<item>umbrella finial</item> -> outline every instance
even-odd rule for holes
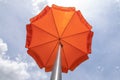
[[[51,79],[49,80],[62,80],[61,67],[61,49],[62,45],[59,45],[58,52],[55,63],[53,67],[52,74],[51,75]]]

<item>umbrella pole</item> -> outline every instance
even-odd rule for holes
[[[59,45],[58,52],[55,63],[54,64],[51,76],[51,79],[49,80],[62,80],[61,65],[61,45]]]

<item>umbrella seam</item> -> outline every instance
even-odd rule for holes
[[[71,37],[83,34],[91,31],[86,31],[84,32],[78,33],[71,35],[64,37],[62,39]]]
[[[46,42],[42,44],[37,45],[29,48],[29,49],[35,47],[41,46],[47,44],[51,42],[57,41],[57,39],[55,40],[51,40],[53,41]]]
[[[51,11],[53,19],[55,26],[55,28],[58,34],[58,37],[60,37],[57,27],[57,25],[55,21],[55,17],[54,17],[52,8],[51,7]]]
[[[32,25],[39,29],[52,36],[56,38],[58,37],[46,31],[41,28],[37,27],[35,24],[31,23],[31,25]],[[41,26],[43,26],[42,24]]]
[[[75,12],[74,12],[66,26],[63,31],[61,35],[61,37],[62,37],[67,28],[70,23],[72,19],[75,14]]]
[[[83,53],[87,54],[87,53],[81,50],[73,45],[69,43],[64,40],[63,39],[64,42],[78,50]]]
[[[50,56],[45,65],[47,66],[48,63],[50,59],[53,54],[54,51],[57,46],[58,42],[57,42],[54,49],[52,51]]]
[[[64,49],[63,47],[63,51],[65,58],[66,63],[67,65],[67,69],[68,67],[68,63],[65,53]]]

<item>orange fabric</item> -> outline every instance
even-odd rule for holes
[[[52,13],[52,10],[50,8],[49,11],[48,9],[46,13],[44,13],[44,15],[40,17],[36,20],[33,22],[31,23],[34,25],[39,28],[52,35],[58,37],[58,35],[56,31],[56,27],[55,26],[57,25],[55,25],[53,17],[51,13]]]
[[[74,35],[80,33],[87,31],[89,31],[91,29],[87,26],[89,25],[86,25],[85,21],[82,20],[85,18],[81,18],[81,15],[80,17],[77,11],[73,16],[71,20],[68,25],[67,27],[66,25],[66,28],[62,36],[63,37]],[[79,30],[79,28],[80,28],[80,29]]]
[[[62,10],[60,6],[60,10],[57,6],[54,7],[53,5],[52,11],[53,15],[56,25],[59,35],[60,36],[61,36],[65,28],[69,22],[73,15],[75,11],[74,12],[74,8],[73,10],[70,8],[71,9],[66,11],[66,8],[62,8]],[[68,7],[68,9],[69,9],[69,8]],[[64,9],[65,9],[65,10],[64,11]]]
[[[46,73],[47,72],[51,71],[55,61],[57,53],[58,47],[61,43],[63,46],[61,52],[62,65],[61,67],[63,72],[67,73],[69,69],[70,70],[73,71],[77,66],[83,62],[88,59],[88,54],[91,53],[91,46],[93,33],[91,30],[92,28],[79,11],[76,11],[74,7],[62,7],[54,5],[51,6],[53,7],[46,6],[41,13],[34,17],[30,19],[30,25],[29,23],[26,27],[27,32],[26,41],[26,48],[28,48],[28,54],[33,57],[40,68],[45,68]]]

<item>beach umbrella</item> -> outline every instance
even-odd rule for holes
[[[75,9],[74,7],[64,7],[58,6],[53,4],[52,7],[46,6],[39,14],[34,17],[30,19],[30,23],[26,26],[27,33],[26,42],[26,48],[28,48],[28,54],[33,57],[40,68],[45,68],[46,73],[47,72],[52,71],[52,73],[51,80],[61,80],[61,72],[63,72],[67,73],[69,69],[70,70],[73,71],[76,67],[84,61],[88,59],[88,54],[91,53],[91,47],[93,32],[91,31],[92,27],[91,26],[85,19],[82,15],[80,11]],[[58,79],[55,79],[56,78]]]

